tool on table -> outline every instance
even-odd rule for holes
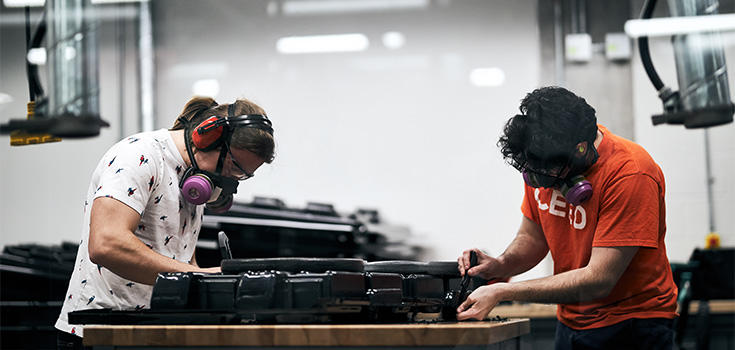
[[[461,289],[457,298],[455,307],[459,307],[463,303],[467,296],[467,290],[472,277],[469,277],[468,270],[477,265],[477,253],[474,251],[470,251],[470,266],[465,272],[460,284]]]
[[[224,232],[225,231],[220,231],[218,234],[218,239],[219,249],[223,260],[226,259],[232,259],[232,255],[230,247],[228,238]]]

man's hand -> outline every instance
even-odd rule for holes
[[[457,308],[457,320],[475,319],[482,320],[486,318],[489,313],[502,299],[502,289],[505,283],[496,283],[491,285],[482,286],[474,290],[461,305]]]
[[[213,273],[211,274],[217,273],[221,273],[221,267],[211,267],[209,268],[200,268],[199,272],[206,273]]]
[[[462,255],[458,259],[458,269],[463,277],[466,273],[473,277],[477,276],[487,280],[492,280],[498,278],[505,278],[501,272],[501,262],[497,259],[489,256],[476,248],[465,250]],[[475,251],[477,255],[477,266],[470,268],[470,252]]]

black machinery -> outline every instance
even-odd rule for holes
[[[693,33],[672,36],[679,91],[674,91],[663,83],[654,66],[650,55],[647,36],[638,37],[638,41],[641,60],[648,76],[663,103],[664,113],[652,117],[653,124],[676,124],[683,125],[687,128],[705,128],[732,123],[735,106],[732,102],[728,82],[726,61],[720,32],[710,31],[711,32]],[[672,17],[683,17],[717,15],[719,6],[719,0],[667,0]],[[657,0],[645,0],[640,19],[648,19],[652,17]]]
[[[5,246],[0,254],[0,325],[0,348],[22,348],[37,349],[54,347],[56,342],[56,330],[53,326],[60,312],[78,248],[78,244],[66,242],[59,245],[21,244]]]
[[[676,322],[676,336],[675,340],[678,347],[684,349],[684,341],[690,328],[694,328],[695,343],[697,349],[710,349],[710,339],[714,329],[732,329],[732,316],[726,317],[728,321],[724,322],[710,314],[709,301],[714,300],[728,300],[735,299],[735,248],[697,249],[693,251],[688,263],[671,263],[673,276],[679,290],[678,302],[680,306],[679,311],[680,315]],[[690,315],[690,305],[692,301],[699,301],[698,308],[696,315]],[[694,316],[693,320],[689,319]]]
[[[419,260],[423,248],[414,242],[410,230],[406,227],[389,223],[381,217],[377,210],[359,209],[348,215],[338,213],[332,204],[311,202],[302,208],[287,206],[285,202],[277,198],[256,197],[250,202],[236,201],[227,213],[216,213],[205,211],[197,249],[197,261],[203,266],[218,266],[222,257],[217,248],[218,232],[223,231],[228,233],[229,243],[238,258],[291,257],[346,258],[356,258],[370,261],[381,260]]]

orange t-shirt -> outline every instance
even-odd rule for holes
[[[525,193],[521,210],[524,215],[541,226],[554,262],[554,274],[585,267],[590,259],[592,247],[639,246],[638,251],[609,295],[602,299],[571,304],[558,304],[557,315],[559,321],[573,329],[589,329],[607,326],[632,318],[675,318],[677,289],[674,283],[665,247],[665,183],[663,173],[659,167],[642,147],[610,132],[602,126],[597,126],[604,136],[598,148],[599,159],[584,175],[592,185],[593,191],[591,198],[578,206],[568,204],[559,191],[543,188],[535,188],[525,185]]]

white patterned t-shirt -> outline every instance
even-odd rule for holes
[[[115,310],[135,310],[149,307],[152,291],[152,286],[130,281],[119,276],[107,269],[90,261],[88,250],[90,215],[93,199],[100,197],[111,197],[129,206],[142,216],[134,235],[150,248],[162,255],[187,263],[191,261],[200,229],[204,206],[188,203],[182,198],[178,185],[179,179],[187,167],[168,130],[162,129],[157,131],[140,133],[129,137],[112,146],[102,158],[93,173],[84,205],[84,221],[81,238],[74,269],[60,315],[55,325],[57,329],[83,337],[82,326],[68,324],[67,313],[78,310],[107,308]]]

